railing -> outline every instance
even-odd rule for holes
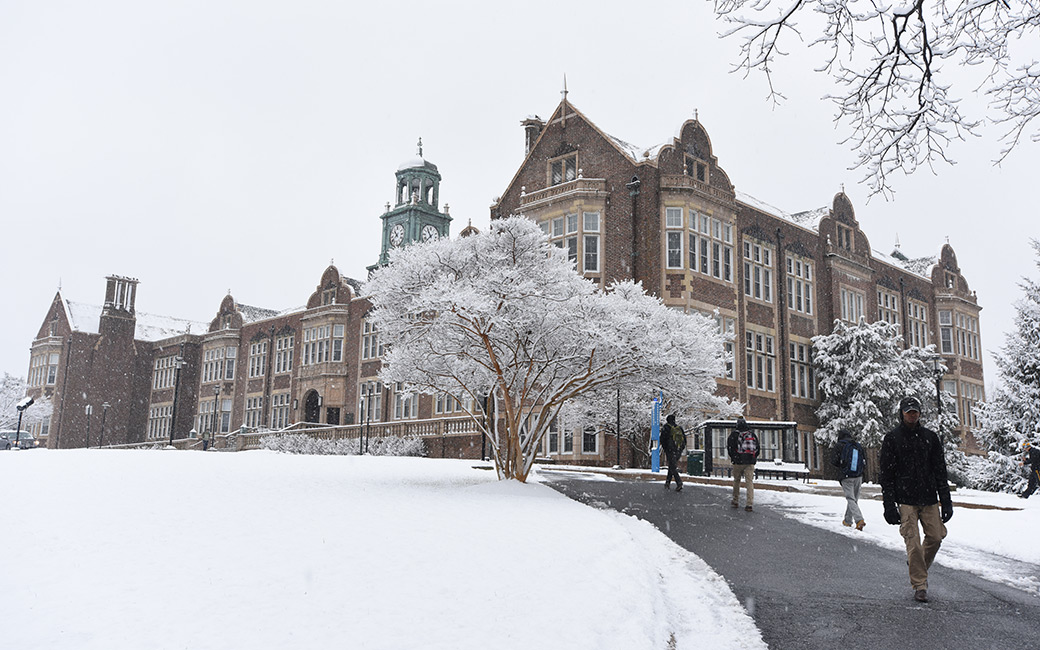
[[[236,438],[236,449],[241,450],[260,449],[262,437],[292,434],[303,434],[321,440],[356,440],[363,434],[371,438],[416,436],[423,437],[462,435],[476,435],[480,432],[473,420],[469,416],[459,417],[400,421],[347,425],[334,425],[300,422],[280,430],[273,430],[238,432]]]
[[[693,190],[717,199],[730,201],[735,199],[735,195],[731,192],[726,192],[686,175],[662,175],[661,180],[662,189],[684,189]]]
[[[583,194],[606,197],[606,179],[579,178],[575,180],[563,183],[544,189],[521,195],[521,206],[527,208],[535,207],[539,204],[551,202],[564,197]]]

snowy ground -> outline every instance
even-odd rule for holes
[[[23,649],[290,648],[425,649],[569,649],[765,648],[755,625],[718,574],[645,523],[627,516],[582,506],[541,485],[496,482],[493,472],[472,468],[472,462],[401,458],[285,455],[272,452],[214,453],[168,451],[32,450],[0,453],[0,492],[6,496],[2,527],[7,553],[0,574],[0,591],[6,604],[0,646]]]

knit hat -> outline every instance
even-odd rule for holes
[[[736,422],[735,430],[740,431],[745,431],[749,430],[749,426],[743,417],[739,417]]]

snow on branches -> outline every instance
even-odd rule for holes
[[[988,457],[974,466],[974,471],[968,478],[973,487],[1018,492],[1025,487],[1025,474],[1018,466],[1024,441],[1040,446],[1040,283],[1026,278],[1021,284],[1025,296],[1016,303],[1015,328],[1007,334],[1001,352],[995,356],[999,380],[998,387],[987,402],[977,407],[980,426],[975,435],[980,446],[989,452]],[[1040,269],[1040,242],[1033,240],[1032,243]]]
[[[26,397],[27,386],[25,381],[5,372],[0,379],[0,429],[16,430],[19,420],[18,403]],[[48,396],[36,400],[33,406],[22,411],[21,430],[27,430],[30,426],[44,421],[51,416],[53,408],[52,401]]]
[[[1040,4],[1018,0],[912,0],[907,4],[876,3],[869,0],[799,0],[781,5],[777,0],[715,0],[715,13],[733,26],[725,35],[742,35],[740,69],[764,71],[770,86],[770,97],[777,102],[784,96],[772,86],[772,65],[790,41],[801,42],[806,32],[810,46],[819,45],[827,52],[818,70],[831,75],[840,91],[828,97],[837,106],[837,119],[851,125],[851,133],[842,143],[851,145],[859,158],[856,167],[865,169],[865,180],[874,193],[889,193],[889,175],[898,169],[909,175],[922,165],[932,166],[936,161],[952,162],[945,150],[951,140],[979,134],[981,121],[962,112],[959,97],[982,88],[990,99],[985,117],[1004,130],[1000,159],[1005,158],[1027,132],[1040,111],[1040,65],[1033,55],[1040,22]],[[821,20],[823,25],[806,27],[795,20],[799,16]],[[1040,141],[1040,129],[1028,136]],[[954,82],[966,87],[955,93]],[[978,71],[974,80],[964,73]]]
[[[922,421],[939,434],[950,448],[956,447],[957,441],[951,434],[957,423],[951,398],[943,393],[943,417],[939,420],[934,395],[936,370],[930,362],[938,358],[933,347],[902,349],[902,338],[896,325],[881,321],[854,325],[837,319],[831,334],[813,337],[813,365],[824,397],[818,415],[821,425],[815,434],[820,443],[833,445],[841,428],[851,430],[865,447],[879,447],[883,436],[897,424],[899,400],[909,395],[918,396],[923,406]],[[945,365],[940,364],[937,372],[945,372]]]
[[[722,334],[710,318],[673,311],[632,282],[615,283],[602,292],[577,274],[564,251],[552,246],[534,222],[519,216],[493,221],[488,232],[454,240],[442,238],[392,251],[389,265],[375,272],[363,289],[374,305],[370,316],[388,347],[380,377],[386,383],[400,382],[415,392],[471,397],[474,405],[491,395],[497,416],[486,422],[474,412],[468,413],[488,437],[500,478],[526,480],[545,433],[567,401],[601,388],[683,395],[692,406],[713,407],[715,379],[724,369]]]

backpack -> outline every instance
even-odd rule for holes
[[[673,426],[671,429],[671,433],[675,449],[678,452],[682,452],[685,448],[687,444],[686,436],[682,428],[678,426]]]
[[[852,441],[848,441],[844,446],[842,450],[841,463],[841,468],[845,477],[857,477],[862,475],[865,467],[865,457],[862,448],[859,443]]]
[[[753,456],[757,455],[758,449],[758,442],[753,433],[749,430],[740,433],[737,444],[737,450],[738,454],[749,454]]]

